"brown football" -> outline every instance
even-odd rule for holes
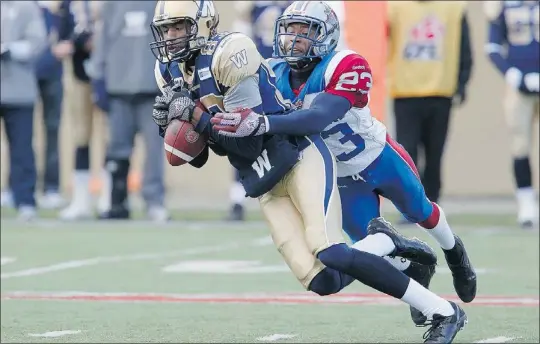
[[[164,139],[164,146],[167,160],[171,166],[179,166],[189,162],[199,155],[202,152],[206,145],[206,139],[194,130],[194,126],[189,122],[173,119],[169,124],[165,132]]]

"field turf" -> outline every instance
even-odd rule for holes
[[[421,342],[425,328],[416,328],[410,319],[408,307],[357,283],[347,288],[339,295],[323,298],[303,290],[284,264],[268,236],[268,229],[257,213],[250,215],[250,221],[242,224],[220,222],[221,213],[192,212],[188,214],[174,213],[175,221],[160,226],[140,219],[134,221],[61,223],[48,216],[33,223],[23,223],[14,219],[12,213],[3,211],[1,226],[1,342],[59,342],[243,342],[390,343]],[[454,341],[459,343],[539,342],[539,231],[524,231],[513,226],[513,215],[450,215],[450,222],[465,242],[479,276],[477,300],[463,306],[469,317],[469,323]],[[442,252],[437,248],[440,262],[431,289],[453,300],[457,300]],[[399,226],[405,234],[418,237],[437,247],[433,239],[414,226]]]

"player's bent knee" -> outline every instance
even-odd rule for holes
[[[324,296],[334,294],[340,291],[344,286],[339,272],[335,270],[329,268],[325,268],[314,277],[309,286],[308,289],[309,290],[316,293],[321,296]]]
[[[512,140],[512,155],[514,158],[527,157],[530,155],[531,146],[531,142],[525,137],[514,137]]]
[[[351,250],[352,250],[346,243],[339,244],[333,245],[319,252],[317,257],[322,263],[328,267],[341,271],[348,269],[351,265],[353,261],[354,257]]]

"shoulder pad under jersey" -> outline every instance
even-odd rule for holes
[[[261,64],[264,60],[258,51],[252,39],[245,35],[240,33],[231,33],[223,38],[214,49],[211,70],[217,82],[226,87],[232,87],[245,78],[249,76],[257,74]]]

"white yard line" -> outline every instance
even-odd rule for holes
[[[89,258],[89,259],[67,261],[45,266],[32,268],[6,273],[1,273],[0,278],[4,279],[17,277],[32,276],[44,274],[52,272],[110,263],[159,259],[169,257],[188,256],[214,252],[219,252],[236,249],[245,246],[265,246],[268,242],[267,237],[253,239],[247,243],[232,242],[220,245],[198,247],[182,250],[177,250],[166,252],[114,256]]]
[[[509,342],[520,338],[518,337],[513,337],[497,336],[499,337],[488,338],[473,342],[476,343],[504,343]]]
[[[231,229],[244,231],[262,228],[268,228],[266,222],[261,220],[247,221],[238,223],[234,223],[226,221],[216,220],[178,220],[162,223],[156,223],[150,220],[139,219],[137,220],[103,220],[107,226],[117,228],[140,229],[147,229],[148,231],[165,230],[172,228],[181,228],[184,230],[196,231],[224,229]],[[51,219],[42,219],[38,222],[25,224],[30,228],[38,228],[48,230],[61,230],[78,231],[85,230],[89,228],[95,228],[96,220],[82,220],[77,222],[75,226],[73,222]],[[5,222],[15,227],[20,222],[16,219],[2,219],[3,224]]]
[[[61,331],[51,331],[43,333],[38,334],[34,333],[28,334],[28,336],[33,337],[41,337],[50,338],[61,337],[67,335],[78,334],[82,332],[79,330],[63,330]]]
[[[274,334],[266,336],[256,338],[256,340],[261,341],[269,341],[271,342],[280,340],[289,339],[296,337],[296,335],[292,334]]]
[[[2,265],[2,266],[7,264],[16,261],[16,258],[14,257],[1,257],[1,261],[0,265]]]

